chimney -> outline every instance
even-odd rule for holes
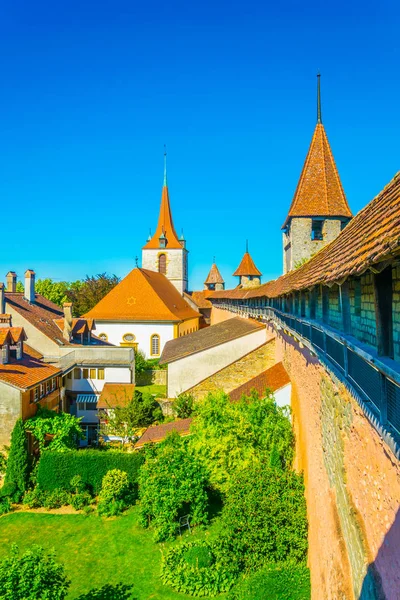
[[[68,303],[63,303],[64,318],[64,322],[63,337],[69,342],[71,338],[72,330],[73,319],[72,318],[72,303],[66,302]]]
[[[7,291],[10,292],[14,293],[16,292],[17,278],[17,274],[13,271],[9,271],[6,276],[7,287]]]
[[[17,343],[16,354],[16,358],[17,360],[21,360],[23,357],[23,341],[21,340]]]
[[[5,314],[5,292],[3,283],[0,283],[0,314],[3,315]]]
[[[25,272],[25,279],[24,296],[27,301],[31,303],[35,303],[35,273],[33,270],[29,269]]]

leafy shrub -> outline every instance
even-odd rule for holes
[[[293,565],[292,564],[276,565],[271,564],[265,567],[241,581],[232,591],[228,600],[309,600],[311,596],[310,577],[309,569],[305,566]]]
[[[10,498],[6,497],[4,497],[0,499],[0,515],[6,514],[6,513],[10,512],[12,507],[11,503]]]
[[[187,393],[183,393],[178,396],[174,401],[172,405],[177,418],[188,418],[193,414],[194,410],[194,398],[191,394]]]
[[[133,596],[133,585],[123,584],[121,583],[116,585],[108,584],[105,585],[100,588],[92,589],[87,593],[78,596],[75,600],[137,600]]]
[[[57,489],[50,491],[44,491],[37,486],[26,493],[23,500],[23,504],[31,509],[36,508],[44,507],[48,509],[54,509],[71,504],[71,494],[65,490]]]
[[[75,494],[83,493],[86,489],[86,485],[82,480],[82,478],[80,474],[73,476],[70,481],[70,487],[71,491]]]
[[[212,393],[196,406],[196,417],[191,428],[191,446],[208,473],[209,481],[214,488],[225,493],[235,472],[257,463],[258,465],[273,453],[272,458],[275,466],[279,461],[282,468],[291,466],[294,450],[294,437],[290,421],[287,416],[286,410],[276,406],[272,395],[268,395],[264,398],[258,398],[257,392],[248,397],[244,397],[238,402],[231,402],[228,395],[222,392]]]
[[[52,491],[45,493],[43,506],[48,509],[54,509],[69,505],[71,502],[71,495],[68,491],[60,489],[56,489]]]
[[[275,468],[271,469],[266,460],[264,465],[255,464],[233,477],[221,514],[221,531],[222,539],[232,555],[232,560],[237,561],[241,569],[258,569],[268,562],[284,562],[290,560],[297,563],[305,562],[307,553],[307,522],[303,480],[302,476],[292,471],[284,471]]]
[[[118,469],[127,472],[130,484],[134,487],[137,483],[139,469],[144,460],[143,454],[137,452],[129,453],[113,450],[106,451],[94,450],[82,450],[59,453],[55,452],[44,452],[40,458],[38,472],[38,484],[41,489],[50,491],[57,488],[72,490],[71,479],[80,474],[82,483],[96,496],[100,491],[103,478],[110,469]]]
[[[99,496],[98,511],[100,515],[107,516],[115,516],[121,513],[130,503],[130,485],[127,473],[117,469],[112,469],[103,477],[102,487]]]
[[[227,561],[224,555],[220,553],[220,545],[216,543],[202,542],[189,542],[170,549],[163,558],[161,576],[163,583],[169,585],[176,590],[194,596],[214,596],[220,593],[229,591],[238,576],[238,572],[232,561]]]
[[[84,492],[86,491],[71,495],[71,497],[70,502],[73,508],[78,511],[83,509],[88,506],[89,506],[92,501],[92,498],[89,492]]]
[[[46,493],[37,486],[26,493],[23,499],[23,504],[29,508],[32,509],[43,507],[44,505]]]
[[[17,547],[14,543],[10,555],[0,561],[0,597],[9,600],[64,600],[67,594],[70,583],[65,574],[63,566],[55,561],[54,551],[48,553],[38,546],[33,546],[21,556]]]
[[[0,452],[0,475],[4,474],[6,471],[7,461],[6,457],[4,453]]]
[[[146,461],[141,468],[139,476],[139,488],[141,524],[146,527],[151,523],[155,531],[154,540],[160,541],[170,538],[176,534],[180,516],[189,514],[191,526],[208,522],[208,498],[206,490],[206,475],[202,466],[191,451],[187,438],[181,438],[177,433],[172,433],[161,443],[154,447],[150,447],[147,451]]]
[[[78,443],[79,439],[83,439],[84,435],[80,423],[80,419],[71,414],[62,412],[60,413],[40,406],[35,416],[27,420],[24,425],[26,430],[30,431],[38,443],[41,451],[43,451],[46,445],[46,435],[52,435],[51,441],[47,445],[47,451],[51,450],[60,452],[76,448]]]
[[[29,477],[29,456],[27,446],[27,440],[23,422],[21,418],[16,421],[11,437],[11,444],[10,451],[7,462],[7,468],[5,478],[4,485],[15,485],[15,491],[11,500],[15,502],[19,502],[27,488]]]
[[[4,484],[0,490],[0,498],[8,498],[12,499],[15,495],[17,491],[17,487],[15,483],[16,482],[9,482]]]

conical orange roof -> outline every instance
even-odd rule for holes
[[[211,267],[210,271],[204,283],[207,284],[214,284],[219,283],[223,284],[224,282],[223,278],[222,277],[216,264],[214,262]]]
[[[282,228],[286,227],[290,217],[309,217],[318,216],[351,218],[352,214],[347,201],[328,140],[323,124],[319,121],[316,126],[306,159],[288,215]]]
[[[177,234],[174,227],[172,217],[169,198],[168,188],[165,181],[165,183],[163,187],[159,217],[157,227],[155,232],[151,239],[145,244],[144,249],[156,249],[160,248],[159,238],[164,235],[166,239],[165,247],[172,249],[181,249],[182,245],[179,241]]]
[[[233,276],[261,276],[262,274],[257,268],[253,260],[248,252],[245,252],[240,264],[236,270],[233,274]]]

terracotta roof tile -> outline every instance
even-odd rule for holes
[[[97,320],[153,321],[154,320],[174,322],[199,317],[199,313],[193,310],[182,297],[174,286],[163,274],[139,268],[135,268],[116,286],[85,316]]]
[[[210,270],[208,275],[204,283],[207,284],[212,284],[219,283],[223,284],[224,282],[223,278],[222,277],[216,264],[214,263],[213,263]]]
[[[209,290],[198,291],[188,292],[187,294],[200,309],[205,309],[212,308],[212,305],[209,299],[215,291]]]
[[[266,326],[253,320],[236,317],[176,339],[168,341],[165,346],[160,360],[160,364],[167,364],[188,356],[228,342],[252,333]]]
[[[157,227],[155,232],[151,239],[144,245],[143,249],[156,249],[160,248],[159,238],[163,234],[166,236],[166,248],[171,249],[181,249],[182,245],[179,241],[177,234],[174,228],[169,197],[168,188],[165,184],[162,190],[162,194],[159,217]]]
[[[261,276],[262,274],[257,268],[252,258],[248,252],[246,252],[243,257],[240,264],[236,270],[233,274],[235,276],[243,276],[247,275],[252,276]]]
[[[231,299],[240,298],[245,299],[265,296],[271,298],[289,293],[295,290],[306,289],[318,284],[332,284],[336,282],[342,282],[350,275],[359,276],[373,265],[389,258],[400,251],[400,171],[383,190],[380,194],[355,216],[336,239],[332,241],[301,267],[272,281],[268,282],[253,290],[229,290],[214,293],[212,299],[217,298]]]
[[[303,169],[286,219],[283,228],[287,225],[288,220],[292,217],[328,216],[345,217],[350,218],[352,214],[348,205],[333,156],[323,124],[319,122],[316,126]]]
[[[231,401],[239,401],[243,395],[248,396],[254,388],[260,395],[264,394],[267,388],[274,392],[289,384],[290,383],[290,379],[281,361],[273,366],[229,393]]]
[[[143,446],[147,443],[154,443],[161,442],[170,432],[174,431],[183,436],[190,434],[190,426],[192,422],[193,418],[187,418],[178,420],[168,423],[149,427],[135,445],[135,448],[139,448]]]
[[[24,352],[22,360],[18,360],[11,358],[8,364],[0,365],[0,381],[11,385],[20,389],[28,389],[39,384],[43,381],[61,374],[60,370],[39,360],[35,352],[30,355],[29,346],[24,345]]]
[[[127,405],[134,396],[135,384],[123,383],[106,383],[103,388],[97,406],[100,408],[110,408]]]

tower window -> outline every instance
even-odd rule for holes
[[[152,334],[150,341],[150,345],[151,355],[154,356],[159,356],[160,352],[160,337],[158,334],[154,334],[153,336]]]
[[[164,254],[160,254],[158,258],[158,271],[163,274],[166,274],[166,255]]]
[[[313,218],[312,223],[311,239],[315,241],[322,240],[323,240],[323,227],[324,221],[320,220],[314,220]]]

